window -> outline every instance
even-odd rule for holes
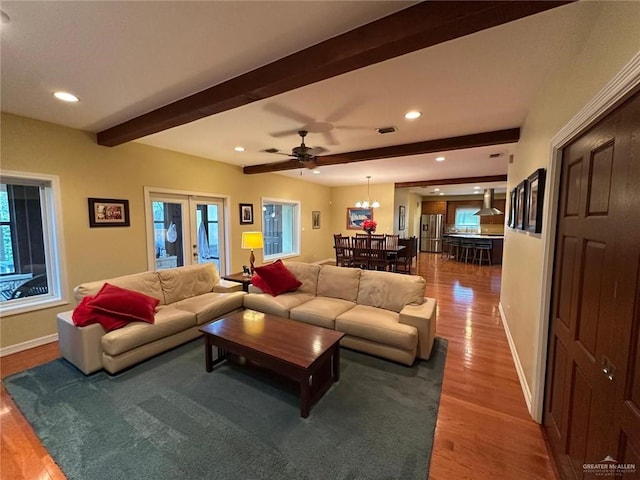
[[[59,237],[59,214],[58,179],[53,176],[40,176],[15,172],[3,172],[0,184],[0,284],[0,312],[4,315],[51,307],[53,303],[62,303],[60,260],[61,256]]]
[[[455,213],[455,227],[457,231],[476,232],[479,230],[480,224],[480,216],[474,214],[480,209],[477,207],[472,207],[466,206],[456,208]]]
[[[292,201],[269,199],[263,199],[262,205],[263,217],[263,227],[264,245],[263,256],[264,260],[273,260],[290,256],[299,255],[300,222],[299,220],[300,202]]]

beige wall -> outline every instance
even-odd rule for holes
[[[538,93],[521,130],[521,137],[514,155],[514,163],[508,167],[508,190],[512,189],[522,180],[541,167],[549,169],[551,140],[559,130],[571,120],[587,103],[640,49],[640,2],[607,2],[605,7],[602,3],[581,2],[569,8],[594,10],[596,20],[584,34],[584,40],[573,61],[550,75],[546,84]],[[505,236],[503,271],[500,303],[518,355],[519,362],[529,390],[535,395],[534,389],[544,387],[535,383],[536,369],[544,367],[544,360],[538,358],[537,351],[544,346],[546,332],[541,334],[541,319],[548,314],[541,311],[541,301],[543,289],[543,241],[541,237],[507,229]],[[548,215],[558,207],[550,205],[546,195],[543,215]]]
[[[79,283],[147,270],[147,257],[143,187],[147,186],[214,194],[229,195],[231,271],[239,271],[248,258],[248,252],[239,248],[241,231],[261,229],[260,205],[262,196],[301,201],[302,240],[300,261],[312,261],[332,257],[331,188],[274,174],[244,175],[239,167],[131,142],[115,148],[98,146],[93,135],[85,132],[3,113],[1,137],[1,169],[50,174],[60,176],[68,290]],[[56,313],[73,308],[73,302],[67,306],[0,318],[0,347],[10,346],[56,333],[55,320]],[[100,197],[129,199],[131,226],[122,228],[88,228],[87,197]],[[252,225],[239,225],[238,203],[253,203],[256,223]],[[321,212],[321,229],[311,229],[311,213],[314,209]],[[256,263],[262,263],[262,251],[256,251]]]
[[[355,230],[347,230],[346,225],[346,212],[348,207],[354,207],[357,200],[367,200],[367,184],[362,185],[335,187],[331,188],[331,233],[341,233],[347,236],[351,236],[358,232]],[[370,198],[371,202],[377,199],[381,206],[375,209],[373,219],[377,222],[378,226],[376,232],[394,234],[394,213],[396,209],[394,202],[394,195],[395,191],[393,183],[381,184],[372,184],[370,186]]]

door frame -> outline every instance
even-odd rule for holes
[[[230,195],[207,192],[198,192],[186,190],[168,189],[170,188],[143,186],[146,238],[147,260],[149,270],[155,270],[155,251],[149,247],[153,244],[154,237],[153,226],[153,213],[151,210],[151,198],[152,194],[163,194],[180,195],[190,197],[199,197],[205,199],[211,199],[222,200],[223,206],[223,222],[225,234],[224,237],[224,266],[228,270],[231,263],[230,238],[231,234],[230,213]],[[230,272],[218,272],[222,277]]]
[[[550,162],[547,174],[548,187],[545,191],[544,203],[547,207],[543,221],[542,250],[543,258],[541,307],[538,322],[538,338],[540,338],[536,354],[537,361],[534,374],[530,413],[536,422],[542,423],[543,419],[549,331],[550,324],[553,270],[555,255],[557,221],[557,209],[560,193],[560,179],[563,148],[595,124],[626,100],[640,85],[640,52],[638,52],[551,140]]]

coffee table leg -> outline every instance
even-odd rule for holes
[[[339,367],[340,359],[340,349],[339,344],[336,344],[332,356],[332,375],[335,382],[339,381],[340,371],[340,365]]]
[[[209,335],[204,334],[205,350],[205,368],[207,372],[211,372],[213,370],[212,349],[212,345],[210,341]]]
[[[311,376],[303,378],[300,383],[300,401],[301,417],[306,419],[309,415],[310,407],[310,390]]]

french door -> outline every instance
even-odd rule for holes
[[[226,257],[225,216],[224,199],[199,195],[177,194],[151,191],[148,196],[147,225],[148,233],[149,269],[156,270],[201,263],[214,263],[220,273],[226,273]]]

